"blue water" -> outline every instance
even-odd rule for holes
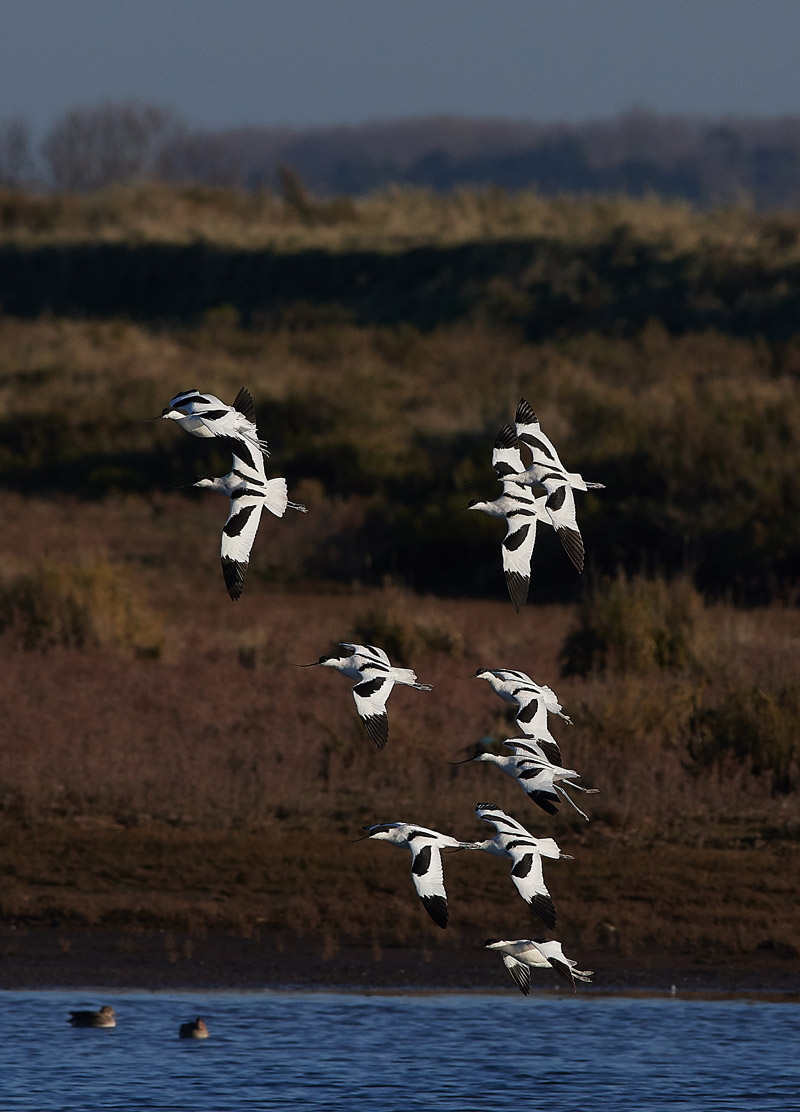
[[[798,1004],[646,998],[539,995],[527,999],[510,991],[502,995],[350,995],[331,993],[131,993],[0,992],[0,1106],[2,1112],[100,1109],[231,1112],[235,1110],[352,1110],[356,1112],[511,1112],[557,1110],[566,1112],[757,1109],[761,1112],[785,1112],[800,1107],[800,1008]],[[68,1009],[97,1006],[110,1002],[117,1014],[116,1029],[73,1029],[66,1024]],[[178,1025],[201,1014],[212,1033],[206,1041],[178,1040]]]

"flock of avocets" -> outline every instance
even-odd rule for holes
[[[491,463],[502,485],[501,495],[491,501],[471,501],[468,507],[506,520],[507,530],[501,545],[503,568],[511,599],[518,613],[527,600],[537,521],[552,526],[577,572],[584,568],[584,548],[576,516],[574,490],[602,489],[602,484],[587,482],[580,474],[567,472],[529,404],[521,398],[513,425],[504,425],[496,438]],[[242,388],[231,406],[210,394],[191,390],[177,394],[160,415],[197,437],[221,439],[232,452],[232,469],[224,477],[196,481],[193,486],[216,490],[230,498],[229,514],[222,530],[221,559],[224,581],[232,601],[242,595],[250,555],[264,507],[279,518],[289,508],[305,513],[307,507],[289,500],[285,478],[266,478],[267,443],[258,436],[254,406],[249,392]],[[441,850],[479,850],[511,860],[511,880],[536,917],[553,931],[557,915],[543,876],[542,859],[570,859],[551,838],[538,838],[493,803],[478,803],[475,814],[495,828],[495,837],[479,842],[462,841],[419,825],[395,822],[364,826],[365,838],[385,841],[410,850],[412,882],[426,911],[441,929],[448,925],[448,907],[443,875]],[[563,798],[582,818],[587,819],[565,788],[589,794],[598,791],[578,784],[579,773],[563,766],[560,747],[548,728],[548,714],[570,722],[554,692],[520,671],[483,669],[476,672],[502,700],[516,705],[519,736],[505,740],[506,755],[483,751],[467,760],[492,763],[517,781],[532,802],[549,814],[556,814]],[[380,751],[388,741],[387,700],[396,682],[427,692],[432,686],[419,682],[413,669],[393,666],[383,648],[343,642],[339,654],[322,656],[313,666],[331,667],[354,681],[352,697],[368,735]],[[560,941],[489,939],[484,947],[498,951],[517,986],[526,996],[530,991],[530,969],[551,967],[575,989],[575,981],[589,981],[592,975],[563,954]]]

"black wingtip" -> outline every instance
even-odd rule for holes
[[[494,449],[508,449],[518,447],[518,439],[515,429],[510,425],[506,424],[500,430],[495,441]]]
[[[530,971],[528,966],[520,963],[516,963],[507,967],[512,978],[519,989],[526,996],[530,995]]]
[[[562,757],[560,748],[557,742],[539,737],[534,738],[542,750],[545,756],[551,763],[562,766]]]
[[[527,600],[530,579],[515,572],[510,572],[506,574],[506,580],[510,597],[518,614]]]
[[[434,895],[432,896],[422,896],[421,900],[426,910],[435,923],[442,929],[446,929],[449,917],[448,907],[446,898],[440,895]]]
[[[585,552],[581,535],[578,531],[567,528],[562,528],[557,530],[559,538],[565,551],[573,565],[580,574],[583,571],[585,559]]]
[[[244,583],[248,565],[247,563],[241,563],[222,556],[221,562],[224,579],[230,598],[234,601],[238,601],[242,593]]]
[[[530,799],[543,810],[547,813],[556,816],[559,812],[558,805],[554,802],[552,796],[544,792],[535,790],[527,792]]]
[[[523,425],[534,424],[538,424],[538,420],[535,413],[530,405],[525,398],[521,398],[518,404],[515,416],[515,423]]]
[[[556,921],[556,913],[555,908],[549,895],[541,894],[536,894],[529,902],[531,909],[534,913],[550,930],[554,929]]]
[[[370,738],[379,750],[383,750],[388,740],[388,716],[382,715],[362,719],[367,733]]]
[[[236,397],[233,403],[233,408],[239,412],[249,421],[256,425],[256,419],[255,408],[250,393],[246,388],[242,387]]]

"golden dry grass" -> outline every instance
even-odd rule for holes
[[[508,193],[500,188],[461,189],[444,196],[427,189],[393,188],[369,196],[295,205],[267,189],[253,193],[230,189],[198,186],[178,187],[155,183],[140,186],[111,188],[97,193],[30,196],[6,190],[0,194],[0,242],[27,246],[83,242],[128,243],[214,244],[252,250],[267,249],[290,252],[320,247],[330,251],[374,250],[389,251],[430,244],[449,246],[483,240],[537,238],[587,246],[615,236],[621,245],[625,238],[654,246],[667,257],[700,249],[742,259],[762,258],[768,253],[776,263],[796,260],[800,249],[800,226],[793,212],[758,214],[746,205],[697,210],[685,202],[623,196],[577,197],[566,195],[545,198],[532,191]]]

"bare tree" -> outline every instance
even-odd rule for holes
[[[171,112],[158,106],[130,102],[123,104],[107,103],[95,108],[74,108],[54,124],[43,142],[42,152],[49,167],[51,184],[58,190],[90,191],[113,184],[126,183],[151,176],[156,170],[161,150],[178,128],[178,122]]]
[[[12,118],[0,122],[0,185],[18,189],[29,187],[34,184],[36,175],[29,128],[27,123],[21,118]]]

